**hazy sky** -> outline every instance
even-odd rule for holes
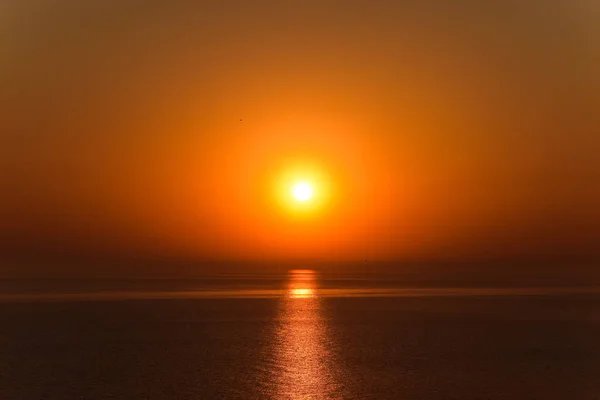
[[[219,260],[366,259],[397,260],[600,260],[600,7],[593,0],[435,1],[154,1],[4,0],[0,6],[0,239],[8,260],[31,255],[131,254]],[[268,180],[296,162],[318,166],[332,181],[332,200],[326,208],[304,219],[291,218],[264,190]]]

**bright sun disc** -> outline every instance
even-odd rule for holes
[[[305,201],[309,200],[312,196],[313,192],[312,188],[308,183],[302,182],[293,186],[292,191],[293,196],[296,200],[301,201]]]

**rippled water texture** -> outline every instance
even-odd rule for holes
[[[335,375],[335,361],[332,349],[335,345],[329,333],[328,320],[324,317],[314,272],[307,270],[291,271],[288,287],[285,296],[280,300],[272,343],[273,347],[273,362],[264,378],[264,383],[273,399],[326,399],[341,398]]]
[[[184,282],[179,286],[166,282],[135,282],[135,289],[115,283],[110,290],[96,282],[84,291],[80,283],[70,282],[53,292],[38,284],[4,285],[13,291],[0,296],[0,400],[79,399],[93,400],[270,399],[324,399],[497,400],[501,399],[592,400],[600,399],[600,296],[594,287],[491,288],[395,287],[382,278],[385,288],[367,280],[354,287],[334,286],[312,271],[294,270],[276,284],[258,284],[254,281]]]

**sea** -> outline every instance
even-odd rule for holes
[[[472,400],[495,399],[585,400],[600,399],[600,289],[592,285],[571,286],[561,285],[414,285],[384,276],[328,276],[320,271],[295,269],[277,275],[235,274],[192,279],[70,280],[25,280],[0,282],[0,400],[209,399],[331,399]]]

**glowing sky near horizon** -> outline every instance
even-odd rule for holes
[[[599,14],[592,1],[577,0],[485,2],[428,1],[418,2],[378,1],[333,2],[328,0],[244,2],[31,1],[3,1],[0,43],[0,194],[0,242],[9,254],[141,254],[217,260],[285,260],[302,258],[340,260],[514,259],[576,257],[583,260],[599,258],[600,230],[600,122],[597,116],[600,88],[597,78],[600,69]],[[312,192],[307,201],[290,201],[290,187],[301,181],[309,182]]]

